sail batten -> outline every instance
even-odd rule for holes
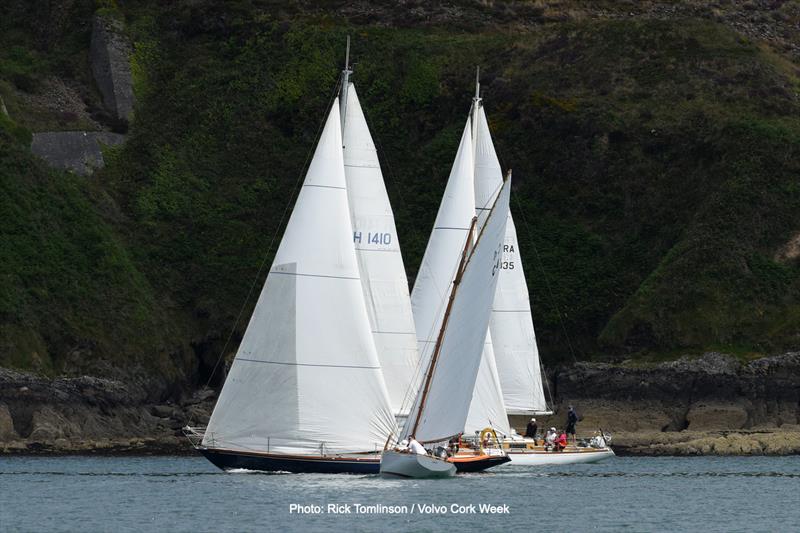
[[[208,425],[203,441],[203,446],[252,451],[307,455],[378,450],[394,427],[388,394],[377,355],[361,287],[361,278],[353,242],[343,159],[339,107],[337,101],[332,107],[267,278]]]

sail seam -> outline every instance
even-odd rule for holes
[[[291,272],[271,271],[270,274],[276,274],[309,277],[328,278],[350,280],[355,280],[360,281],[359,277],[336,276],[332,275],[307,274]]]
[[[526,310],[514,310],[512,309],[510,310],[496,309],[491,310],[494,312],[501,313],[527,313],[530,311]]]
[[[441,226],[443,227],[435,227],[432,229],[437,230],[458,230],[467,231],[471,228],[455,227],[447,227]]]
[[[329,189],[346,190],[346,187],[330,186],[326,185],[310,184],[304,184],[303,187],[308,187],[325,188]]]
[[[377,165],[373,165],[367,164],[362,165],[350,164],[345,163],[344,165],[345,167],[358,168],[381,168]]]
[[[375,367],[373,366],[343,365],[321,364],[299,363],[295,363],[272,361],[265,361],[246,358],[237,357],[236,360],[249,362],[270,364],[274,364],[290,366],[322,367],[331,368],[347,368],[362,369],[381,370],[380,366]]]

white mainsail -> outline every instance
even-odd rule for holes
[[[491,333],[487,331],[484,350],[464,431],[468,436],[487,427],[491,427],[503,434],[509,435],[511,431],[505,407],[503,393],[499,378]],[[496,173],[500,177],[500,169],[491,139],[487,138],[488,130],[481,100],[476,93],[470,116],[471,129],[473,140],[475,199],[475,209],[478,217],[477,226],[479,232],[484,225],[489,211],[495,200],[503,182],[501,176],[495,188],[491,191],[477,185],[482,180],[482,176],[488,172]]]
[[[352,233],[360,269],[365,300],[378,355],[394,413],[400,416],[407,415],[402,410],[404,399],[415,375],[418,362],[417,341],[409,296],[408,283],[403,263],[393,214],[385,186],[376,149],[370,133],[353,84],[349,83],[347,88],[343,139],[344,163],[353,228]]]
[[[538,350],[530,308],[529,294],[520,256],[515,227],[512,216],[509,212],[506,228],[501,267],[490,326],[496,364],[506,412],[510,414],[532,414],[549,412],[543,390]],[[483,219],[481,206],[489,205],[503,183],[499,162],[493,145],[484,110],[481,104],[477,110],[476,133],[475,195],[480,227]]]
[[[469,255],[452,300],[449,315],[443,329],[438,355],[427,368],[428,387],[423,386],[418,393],[409,417],[409,422],[404,429],[404,436],[414,435],[419,442],[436,442],[445,440],[462,432],[465,424],[483,350],[497,279],[508,207],[510,178],[504,185],[483,229]]]
[[[453,281],[465,243],[471,236],[469,232],[472,220],[475,216],[474,203],[473,166],[472,143],[469,123],[466,125],[460,143],[426,249],[411,295],[411,301],[421,363],[424,368],[433,350]]]
[[[239,349],[208,425],[203,441],[205,447],[305,455],[380,450],[394,427],[394,419],[370,327],[353,240],[343,158],[338,98],[330,112],[278,250]]]

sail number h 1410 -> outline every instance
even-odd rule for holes
[[[392,240],[392,235],[387,232],[366,232],[366,236],[362,231],[353,231],[353,242],[359,244],[370,244],[383,245],[387,246],[391,244]]]

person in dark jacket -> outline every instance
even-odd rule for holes
[[[578,416],[574,409],[572,405],[570,405],[568,411],[567,418],[566,429],[565,433],[572,436],[573,443],[576,442],[576,425],[578,421]]]
[[[535,418],[531,418],[531,419],[527,425],[526,430],[525,437],[528,438],[536,439],[536,435],[538,430],[538,426]]]

